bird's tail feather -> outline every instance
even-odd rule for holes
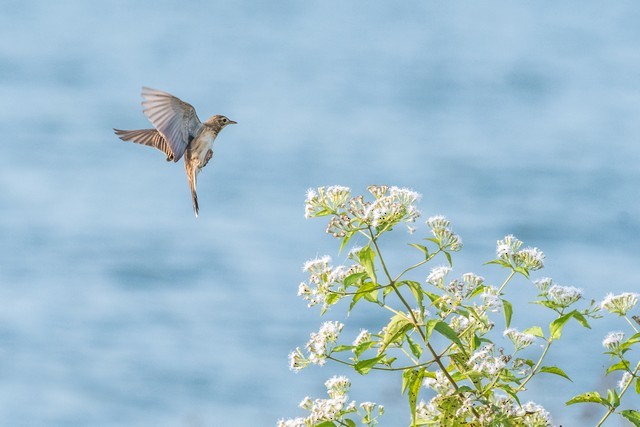
[[[198,200],[196,191],[197,183],[197,172],[189,160],[190,159],[185,159],[185,164],[189,185],[191,190],[193,205],[195,216],[197,219],[199,212]]]

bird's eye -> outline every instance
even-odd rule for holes
[[[227,123],[228,121],[229,120],[225,117],[223,117],[222,120],[223,123]]]

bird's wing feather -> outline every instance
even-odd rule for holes
[[[124,130],[114,129],[115,134],[123,141],[132,141],[132,142],[156,148],[165,153],[168,161],[174,160],[174,153],[164,137],[155,129],[129,130]]]
[[[143,86],[142,91],[144,113],[155,127],[164,137],[168,143],[173,153],[173,160],[177,162],[183,155],[189,143],[199,132],[203,126],[197,115],[193,106],[168,93]]]

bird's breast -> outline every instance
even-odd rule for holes
[[[217,135],[212,132],[208,132],[204,131],[193,140],[192,141],[189,148],[193,157],[197,158],[199,162],[199,165],[203,165],[206,163],[205,158],[208,151],[212,149],[212,147]]]

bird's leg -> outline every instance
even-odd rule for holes
[[[200,167],[205,167],[208,163],[211,158],[212,158],[213,154],[213,153],[212,149],[209,149],[206,154],[205,156],[203,165]]]

